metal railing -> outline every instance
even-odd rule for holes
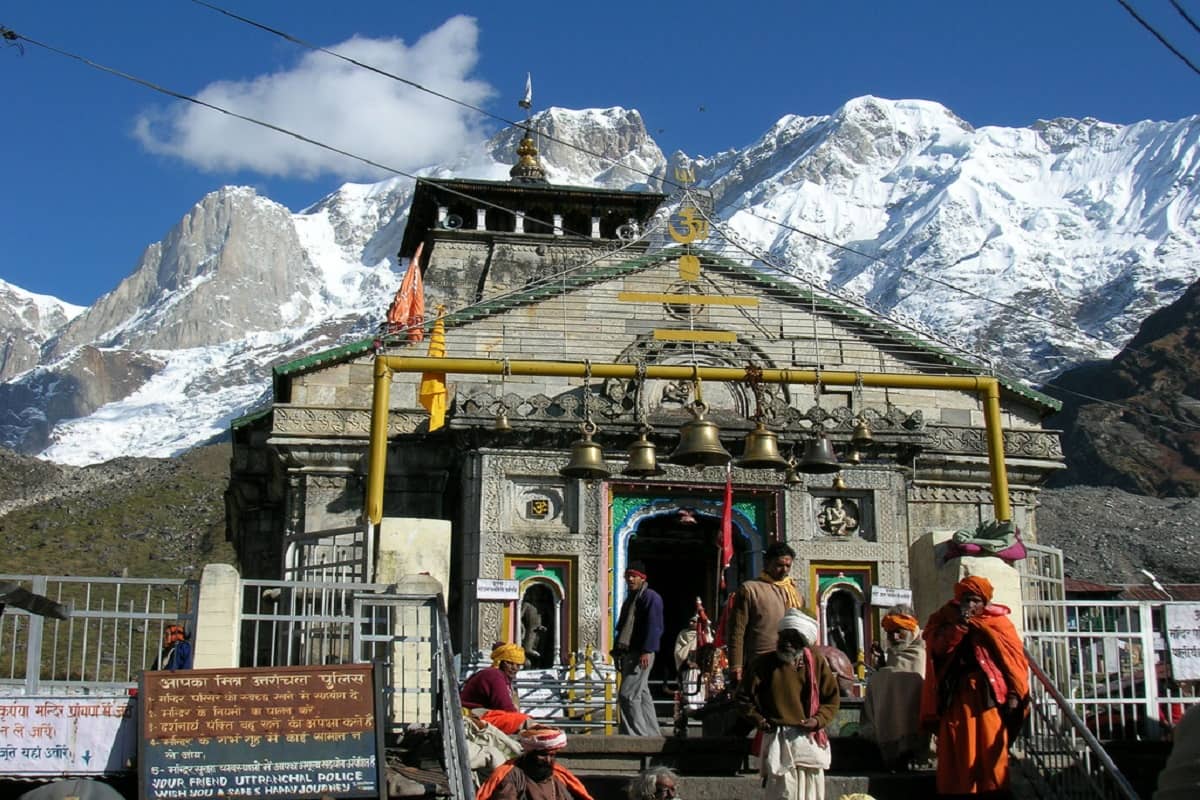
[[[241,667],[327,664],[372,661],[371,657],[364,658],[354,648],[354,636],[362,619],[355,614],[355,596],[386,592],[388,585],[352,582],[241,580]]]
[[[1027,601],[1024,605],[1024,633],[1026,646],[1052,683],[1091,732],[1100,740],[1157,740],[1163,738],[1190,705],[1198,701],[1190,684],[1172,681],[1166,649],[1164,609],[1168,603],[1145,601]]]
[[[570,654],[568,664],[557,669],[539,670],[535,674],[519,673],[514,683],[521,710],[533,717],[550,723],[574,735],[587,734],[609,735],[616,732],[618,720],[617,695],[617,676],[610,658],[589,647],[584,651]]]
[[[1041,798],[1060,800],[1139,800],[1138,795],[1096,737],[1043,670],[1034,656],[1027,651],[1032,676],[1030,716],[1021,733],[1018,750],[1022,757],[1018,760],[1026,779]]]
[[[169,624],[182,623],[188,632],[194,631],[199,584],[186,580],[55,576],[0,575],[0,581],[11,581],[36,594],[43,595],[67,607],[70,615],[64,620],[46,618],[9,607],[0,618],[0,686],[11,686],[11,691],[31,695],[47,689],[59,690],[80,687],[134,688],[140,672],[155,667],[161,653],[164,631]]]
[[[442,598],[438,596],[435,632],[437,640],[434,650],[434,673],[439,701],[439,726],[442,734],[443,760],[451,795],[456,800],[473,800],[475,792],[467,745],[463,714],[450,637],[449,625]]]
[[[440,594],[398,594],[387,584],[242,580],[244,606],[242,615],[243,667],[362,662],[384,663],[384,705],[392,730],[412,724],[435,727],[442,733],[442,756],[452,799],[467,800],[474,797],[461,704],[444,601]]]

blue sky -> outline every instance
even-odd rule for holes
[[[484,3],[450,6],[435,3],[284,0],[229,0],[214,3],[322,46],[344,51],[514,119],[527,70],[533,73],[535,107],[637,107],[662,149],[700,155],[749,144],[783,114],[826,115],[860,94],[939,101],[973,125],[1026,126],[1041,118],[1090,116],[1115,123],[1175,119],[1200,112],[1200,77],[1139,26],[1115,0],[959,1],[720,2]],[[345,181],[373,179],[315,149],[180,102],[27,43],[23,52],[0,45],[1,149],[5,156],[0,201],[0,278],[28,290],[87,305],[132,272],[144,248],[164,235],[205,193],[225,184],[246,184],[295,210],[311,204]],[[493,132],[499,123],[308,51],[186,0],[89,1],[11,0],[0,5],[0,26],[186,94],[240,103],[247,112],[350,151],[408,170],[449,157],[468,138]],[[1200,37],[1165,0],[1129,0],[1178,47],[1200,64]],[[1183,6],[1200,19],[1200,0],[1183,0]]]

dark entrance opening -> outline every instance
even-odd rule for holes
[[[535,583],[527,588],[521,601],[520,612],[521,643],[526,652],[526,666],[534,668],[546,668],[554,665],[557,645],[556,607],[555,598],[551,590],[546,586]]]
[[[745,577],[742,573],[749,563],[746,542],[735,525],[733,536],[735,554],[727,574],[727,586],[723,592],[719,587],[720,537],[720,517],[700,513],[691,508],[681,507],[675,511],[647,519],[640,523],[628,546],[628,561],[642,561],[646,566],[649,585],[663,597],[664,632],[651,674],[651,680],[675,680],[674,646],[677,636],[691,621],[696,612],[696,600],[700,599],[714,627],[726,595],[735,590]]]

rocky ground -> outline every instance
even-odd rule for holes
[[[1109,487],[1076,486],[1042,491],[1038,518],[1039,542],[1063,549],[1065,572],[1071,577],[1103,583],[1147,583],[1148,579],[1139,571],[1146,568],[1163,583],[1200,583],[1200,497],[1162,498],[1135,494]]]
[[[56,465],[0,449],[0,558],[0,573],[181,578],[196,578],[205,563],[216,561],[233,563],[233,549],[225,540],[223,495],[228,479],[229,444],[197,448],[176,459],[123,459],[84,468]]]

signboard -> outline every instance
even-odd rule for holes
[[[896,588],[892,588],[880,586],[873,586],[871,592],[871,606],[888,607],[901,604],[912,604],[912,592],[910,589]]]
[[[1175,681],[1200,680],[1200,604],[1167,603],[1165,607],[1166,613],[1166,639],[1171,661],[1172,677]]]
[[[136,753],[137,736],[135,701],[126,694],[111,697],[56,695],[0,697],[0,774],[9,777],[116,774],[131,769]]]
[[[369,664],[217,670],[151,671],[143,673],[141,693],[139,780],[143,800],[259,797],[318,798],[326,793],[341,798],[385,797],[386,781],[382,779],[383,765],[382,704],[379,673]]]
[[[489,600],[512,601],[520,599],[519,581],[514,579],[478,579],[476,583],[476,594],[477,600]]]

